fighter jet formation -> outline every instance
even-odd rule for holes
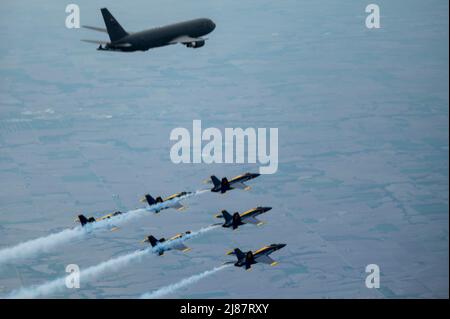
[[[202,47],[207,39],[201,37],[212,32],[216,26],[212,20],[205,18],[201,18],[177,23],[150,29],[138,32],[127,32],[112,15],[107,8],[102,8],[101,11],[106,28],[95,27],[91,26],[82,26],[85,28],[96,31],[107,33],[111,41],[101,40],[87,40],[83,39],[82,41],[99,45],[98,50],[107,51],[132,52],[135,51],[146,51],[150,49],[179,43],[191,48],[198,48]]]
[[[235,230],[246,224],[252,224],[258,226],[265,224],[256,217],[269,211],[273,207],[257,206],[241,213],[237,212],[231,214],[226,210],[222,210],[220,214],[215,215],[216,218],[222,218],[225,222],[212,224]],[[260,263],[268,264],[273,266],[278,263],[269,257],[270,254],[284,247],[286,244],[271,244],[260,249],[254,252],[250,251],[244,253],[238,247],[227,254],[237,256],[237,262],[225,262],[225,264],[233,263],[236,267],[243,267],[248,270],[253,264]],[[163,255],[166,251],[175,250],[186,252],[192,249],[182,243],[188,239],[191,232],[187,232],[178,234],[168,239],[162,238],[158,239],[151,235],[148,236],[141,242],[150,244],[154,252],[159,255]],[[163,198],[159,195],[156,199],[149,194],[145,194],[141,201],[147,204],[145,209],[157,213],[166,209],[173,208],[180,211],[187,208],[179,202],[180,200],[193,194],[192,192],[184,191]],[[234,177],[229,180],[224,176],[221,181],[214,175],[206,182],[214,185],[210,191],[214,193],[222,193],[235,189],[241,189],[248,190],[251,188],[243,183],[253,179],[261,175],[260,174],[248,172]],[[125,213],[119,211],[97,218],[91,217],[87,218],[83,215],[79,215],[77,220],[84,227],[89,224],[111,218]]]

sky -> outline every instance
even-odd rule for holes
[[[286,247],[271,256],[280,263],[276,266],[256,265],[250,273],[231,266],[168,294],[167,298],[448,298],[448,144],[448,77],[448,1],[377,1],[381,14],[381,29],[367,29],[365,23],[369,1],[202,1],[79,1],[81,24],[104,27],[99,9],[106,6],[128,32],[201,17],[211,18],[217,26],[201,49],[192,49],[179,45],[132,53],[102,52],[80,39],[106,40],[108,35],[89,30],[65,28],[65,2],[55,0],[31,2],[5,0],[0,7],[0,250],[73,227],[77,214],[96,216],[118,210],[127,211],[144,206],[138,200],[146,193],[165,196],[182,191],[194,191],[208,187],[201,181],[213,174],[220,177],[258,171],[259,164],[174,164],[170,158],[170,132],[179,126],[192,131],[192,120],[201,120],[203,128],[278,128],[279,165],[276,174],[264,175],[248,183],[251,191],[232,191],[222,196],[208,192],[184,201],[189,207],[183,212],[168,210],[132,220],[115,232],[93,232],[39,254],[0,265],[0,298],[17,289],[43,284],[66,275],[65,266],[75,263],[84,269],[145,247],[140,241],[147,235],[167,238],[180,232],[197,230],[219,221],[213,216],[223,209],[242,212],[258,205],[274,208],[259,218],[267,223],[257,228],[249,224],[235,231],[219,228],[188,241],[189,253],[169,252],[163,257],[148,256],[82,284],[80,289],[65,289],[48,295],[52,298],[134,298],[216,268],[231,258],[225,254],[229,249],[255,250],[270,243],[287,243]],[[380,289],[367,289],[365,267],[376,263],[381,270]]]

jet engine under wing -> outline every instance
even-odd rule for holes
[[[188,36],[180,36],[176,38],[169,42],[171,44],[181,43],[184,44],[195,42],[205,41],[207,39],[205,38],[195,38]]]
[[[273,266],[277,264],[277,262],[272,259],[272,258],[267,255],[259,255],[261,256],[256,256],[255,259],[256,262],[268,264]]]

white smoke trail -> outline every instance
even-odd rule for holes
[[[134,260],[142,257],[152,250],[148,248],[143,250],[139,250],[129,254],[117,257],[88,268],[80,272],[80,285],[87,281],[91,280],[99,275],[111,270],[117,270],[127,265]],[[47,295],[64,290],[66,287],[65,282],[67,277],[62,277],[38,286],[34,286],[27,288],[23,288],[11,293],[9,297],[14,299],[35,298],[40,296]]]
[[[80,285],[95,278],[100,275],[109,271],[116,271],[128,265],[132,261],[141,259],[142,257],[150,252],[156,253],[159,249],[156,247],[139,250],[129,254],[120,256],[90,267],[80,272]],[[9,298],[15,298],[19,299],[30,298],[36,298],[44,295],[48,295],[66,289],[65,283],[66,277],[62,277],[37,286],[33,286],[28,288],[23,288],[12,292],[9,296]],[[217,227],[208,226],[190,234],[190,238],[198,236],[216,228]],[[179,242],[177,239],[173,241],[165,242],[163,247],[167,249]]]
[[[108,228],[114,226],[118,226],[133,219],[146,215],[149,212],[154,212],[159,211],[163,209],[168,208],[172,205],[182,200],[205,193],[206,190],[199,190],[193,193],[189,193],[183,196],[176,198],[170,200],[162,203],[158,203],[147,207],[133,210],[127,212],[123,214],[117,215],[107,219],[101,220],[101,221],[86,225],[85,227],[89,229],[103,229]]]
[[[143,294],[140,298],[143,299],[150,299],[159,298],[172,293],[180,289],[193,284],[201,280],[230,266],[230,264],[226,264],[221,266],[213,268],[212,270],[205,271],[199,274],[194,275],[184,279],[174,284],[169,285],[161,288],[153,292]]]
[[[27,257],[34,254],[38,252],[46,252],[56,247],[57,246],[79,237],[86,233],[80,225],[76,227],[71,229],[66,229],[60,232],[48,235],[49,236],[41,237],[36,239],[21,243],[15,246],[1,250],[0,251],[0,264],[13,260]]]
[[[154,247],[155,251],[159,249],[168,249],[176,244],[198,236],[217,228],[221,226],[217,224],[215,225],[211,225],[200,229],[200,230],[186,234],[179,238],[174,240],[161,242],[157,244],[158,245]]]
[[[77,238],[80,238],[90,231],[107,230],[114,226],[118,226],[135,218],[143,216],[150,211],[157,211],[167,207],[181,200],[204,193],[206,190],[200,190],[166,202],[153,205],[146,208],[135,209],[119,215],[90,224],[85,225],[85,227],[78,226],[70,229],[66,229],[59,232],[35,239],[24,242],[11,247],[0,250],[0,265],[5,263],[35,255],[40,253],[47,252],[54,248]]]

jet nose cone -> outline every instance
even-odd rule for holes
[[[211,31],[215,29],[216,28],[216,24],[211,20],[209,20]]]
[[[262,208],[263,212],[266,212],[272,209],[272,207],[264,207]]]
[[[286,246],[286,244],[278,244],[278,249],[280,249]]]

